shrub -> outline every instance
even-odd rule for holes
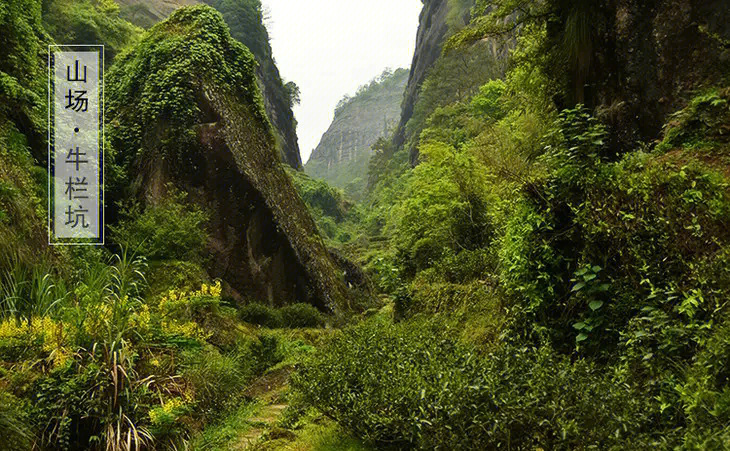
[[[551,171],[545,180],[525,186],[523,199],[514,205],[501,244],[500,254],[503,284],[512,294],[520,330],[547,333],[555,345],[566,351],[576,346],[590,353],[607,357],[616,355],[605,351],[615,347],[620,339],[620,333],[644,308],[657,309],[675,318],[682,315],[677,310],[684,301],[692,303],[693,293],[701,293],[706,303],[699,307],[697,318],[710,319],[713,308],[730,290],[728,279],[715,269],[707,276],[712,264],[730,244],[730,236],[726,225],[730,219],[730,194],[726,179],[690,155],[666,155],[658,157],[639,152],[629,154],[616,163],[607,162],[603,143],[604,129],[583,112],[573,110],[562,113],[550,139],[552,143],[544,159]],[[674,357],[687,356],[690,348],[679,346]]]
[[[276,328],[281,327],[282,321],[280,312],[273,308],[259,303],[253,302],[242,307],[239,311],[239,317],[242,321],[261,326],[272,328]]]
[[[149,412],[149,417],[151,425],[150,430],[154,435],[157,440],[168,439],[174,444],[176,438],[181,432],[183,427],[180,421],[181,417],[189,413],[190,407],[181,398],[177,397],[163,401],[159,407],[152,408]]]
[[[472,98],[470,106],[475,113],[493,120],[498,120],[505,116],[505,109],[503,97],[507,88],[506,84],[501,80],[491,80],[479,88],[479,93]]]
[[[114,444],[128,439],[131,447],[137,446],[141,448],[151,443],[153,437],[141,424],[146,420],[143,385],[139,383],[132,356],[133,350],[122,342],[114,349],[112,344],[105,343],[61,366],[37,381],[33,389],[36,420],[43,431],[43,445],[63,450],[74,449],[86,449],[99,442],[110,449],[122,449]]]
[[[382,445],[426,449],[495,449],[503,447],[518,449],[569,449],[594,446],[602,448],[640,446],[639,433],[645,421],[640,402],[618,374],[598,370],[584,360],[573,362],[546,347],[532,348],[509,345],[486,356],[480,356],[467,346],[449,338],[449,333],[433,323],[370,321],[346,330],[310,360],[293,380],[293,386],[305,401],[362,438]]]
[[[433,267],[421,272],[418,277],[432,282],[466,283],[475,280],[485,280],[493,277],[496,270],[496,259],[491,249],[480,249],[470,250],[464,250],[455,254],[447,255],[436,263]]]
[[[485,307],[498,310],[496,294],[492,288],[478,281],[465,284],[441,283],[425,283],[417,280],[411,286],[411,295],[413,299],[409,314],[424,313],[430,314],[445,313],[453,313],[462,311],[475,312]]]
[[[325,181],[314,179],[301,172],[293,171],[288,171],[291,178],[300,195],[310,209],[319,211],[319,216],[331,217],[333,221],[338,222],[342,221],[347,215],[349,210],[352,206],[344,197],[341,191],[328,185]]]
[[[312,305],[303,303],[297,303],[283,307],[279,311],[281,321],[283,326],[291,328],[310,327],[319,327],[325,324],[325,320],[323,314]]]
[[[149,271],[147,276],[148,286],[147,294],[151,297],[164,293],[171,289],[188,290],[199,287],[208,279],[207,273],[200,265],[190,261],[180,261],[172,260],[170,261],[163,261],[151,262]]]
[[[3,447],[9,451],[18,451],[31,449],[34,437],[30,427],[31,423],[27,407],[24,403],[10,394],[0,390],[0,437],[2,437]]]
[[[686,379],[677,385],[676,392],[679,398],[676,403],[679,413],[686,415],[687,427],[685,431],[685,446],[689,449],[721,449],[726,446],[730,437],[730,389],[727,384],[730,374],[730,362],[726,359],[730,352],[730,322],[726,321],[716,326],[713,334],[707,341],[707,346],[695,356],[693,364],[686,372]]]
[[[320,327],[326,322],[323,314],[313,306],[305,303],[297,303],[279,308],[270,307],[263,304],[254,302],[243,306],[239,311],[239,318],[243,321],[253,324],[271,328],[282,328],[280,327],[293,328]]]
[[[156,204],[147,206],[143,211],[138,204],[132,204],[127,207],[125,212],[127,219],[121,221],[118,226],[110,226],[113,241],[149,259],[158,260],[194,260],[199,258],[207,239],[207,234],[204,228],[209,216],[197,206],[186,202],[186,194],[175,190],[170,187],[171,191],[170,195]]]
[[[462,250],[473,250],[485,246],[491,240],[494,230],[490,214],[492,196],[485,188],[488,178],[479,162],[469,152],[441,142],[429,141],[420,146],[421,155],[425,160],[412,171],[405,199],[396,211],[397,226],[393,241],[406,277],[413,277],[416,272],[432,266],[445,256],[452,255]]]
[[[694,97],[686,108],[674,114],[665,128],[664,138],[658,147],[658,151],[668,151],[679,147],[692,148],[712,147],[722,143],[727,143],[730,139],[730,135],[727,124],[730,119],[730,88],[708,90]]]
[[[252,367],[255,374],[262,374],[269,368],[282,361],[284,357],[280,347],[280,341],[279,336],[272,334],[259,335],[259,339],[251,344],[250,349],[252,360]]]
[[[249,354],[223,354],[212,348],[208,348],[195,351],[189,351],[184,356],[182,366],[182,377],[192,386],[198,401],[194,410],[196,414],[205,419],[214,418],[231,406],[242,396],[242,392],[253,371]]]

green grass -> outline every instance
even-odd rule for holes
[[[365,451],[374,449],[340,429],[336,424],[329,422],[322,424],[309,424],[303,428],[297,436],[296,440],[284,449],[298,450],[303,449],[315,451]]]
[[[191,440],[190,447],[191,450],[210,451],[214,451],[218,450],[222,451],[229,450],[231,445],[245,432],[252,426],[249,420],[259,407],[259,402],[251,402],[242,405],[231,414],[223,419],[222,421],[207,428]]]
[[[268,434],[268,438],[261,442],[254,448],[258,451],[351,451],[369,451],[375,449],[341,429],[337,424],[323,417],[318,417],[307,423],[298,430],[287,430],[283,433],[272,432]],[[285,437],[292,433],[294,437]]]

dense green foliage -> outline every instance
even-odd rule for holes
[[[193,172],[206,153],[199,140],[201,125],[217,121],[196,96],[210,89],[246,104],[273,150],[275,142],[256,81],[255,54],[271,55],[259,0],[209,0],[210,6],[185,7],[144,33],[121,18],[117,5],[108,0],[7,1],[0,4],[0,347],[0,447],[11,449],[227,449],[245,445],[249,433],[266,449],[726,449],[730,440],[730,171],[730,90],[725,83],[688,80],[694,91],[647,142],[616,138],[631,135],[610,105],[597,108],[596,90],[617,85],[608,67],[623,57],[613,45],[614,4],[567,0],[476,2],[471,23],[462,28],[462,0],[448,2],[449,46],[426,77],[402,147],[385,138],[376,142],[362,198],[354,203],[340,190],[293,170],[288,173],[340,267],[340,277],[364,293],[330,316],[299,300],[277,308],[242,295],[224,281],[209,276],[202,249],[221,245],[212,202],[202,209],[198,185],[182,194],[174,185],[142,192],[142,184],[167,180],[161,172]],[[107,76],[108,126],[108,192],[113,201],[108,246],[96,248],[51,248],[46,245],[45,45],[53,41],[105,43],[114,60]],[[276,422],[258,417],[262,403],[291,405]],[[376,95],[389,81],[381,78],[338,107]],[[290,108],[299,89],[278,82]],[[236,255],[252,257],[255,245]]]
[[[307,401],[321,407],[323,412],[359,435],[382,445],[413,446],[424,449],[496,449],[509,446],[520,449],[592,446],[621,449],[630,443],[639,448],[638,433],[642,428],[641,403],[618,375],[604,374],[585,361],[573,362],[546,349],[519,348],[507,345],[496,353],[480,356],[472,349],[447,336],[434,324],[415,322],[395,325],[376,320],[350,329],[332,341],[316,360],[297,375],[295,386],[303,392]]]
[[[316,308],[308,304],[300,303],[293,304],[278,308],[274,308],[258,303],[250,303],[239,309],[239,317],[245,322],[270,328],[308,328],[319,327],[324,325],[325,320],[323,314],[319,312]]]
[[[406,139],[412,141],[408,147],[413,147],[417,145],[420,133],[427,126],[426,122],[435,109],[456,103],[468,101],[486,80],[500,77],[504,72],[504,61],[493,54],[489,44],[478,44],[470,47],[459,54],[451,53],[440,58],[430,70],[421,88],[418,101],[415,106],[413,114],[406,127]]]
[[[301,172],[291,170],[288,171],[297,190],[311,212],[322,235],[332,242],[341,244],[351,241],[359,233],[358,222],[361,215],[360,209],[339,190],[320,180],[314,179]]]
[[[117,226],[111,226],[113,241],[129,249],[134,249],[137,254],[153,260],[195,260],[199,257],[207,239],[205,224],[207,220],[207,214],[194,205],[185,203],[186,195],[171,189],[171,194],[157,204],[148,206],[144,211],[136,202],[123,208],[126,219],[121,220]]]
[[[49,2],[45,2],[43,18],[45,27],[49,32],[55,41],[64,44],[78,44],[103,43],[105,47],[105,57],[110,61],[122,50],[139,36],[141,30],[123,19],[119,15],[119,6],[112,0],[90,0],[84,1],[56,0]]]
[[[45,75],[46,47],[50,40],[46,31],[42,26],[41,5],[39,1],[12,0],[0,5],[0,25],[4,31],[0,40],[0,118],[3,122],[10,121],[18,131],[25,134],[25,140],[31,140],[35,144],[39,144],[46,131]],[[43,155],[42,149],[33,149],[35,157]],[[7,125],[3,123],[3,134],[7,133]]]
[[[699,90],[682,110],[666,118],[667,124],[654,143],[624,145],[613,137],[623,132],[605,125],[606,111],[595,111],[585,80],[600,80],[603,74],[593,71],[598,45],[604,37],[602,9],[591,9],[586,2],[542,2],[478,2],[471,25],[456,34],[424,84],[408,129],[410,140],[402,149],[382,140],[370,165],[369,184],[356,252],[393,304],[365,323],[345,330],[309,361],[295,381],[305,401],[370,443],[408,448],[523,449],[650,449],[725,449],[729,435],[725,360],[730,283],[730,183],[728,179],[728,92],[725,86]],[[478,40],[507,35],[516,41],[504,79],[474,69],[463,75],[449,61],[468,61]],[[408,146],[415,146],[419,160],[414,168],[408,166]]]
[[[208,214],[173,187],[146,204],[128,196],[134,187],[123,185],[139,173],[130,166],[140,150],[148,125],[172,128],[163,138],[171,159],[183,155],[176,145],[187,142],[202,117],[191,94],[200,73],[209,76],[205,81],[254,103],[258,120],[267,124],[253,75],[255,64],[248,49],[232,39],[219,14],[206,6],[180,11],[171,21],[148,32],[135,47],[140,30],[119,18],[117,4],[107,1],[70,2],[57,0],[1,3],[0,22],[4,27],[0,57],[0,214],[0,382],[0,449],[178,449],[186,447],[194,435],[251,399],[244,391],[253,381],[274,366],[311,348],[306,342],[272,330],[264,334],[241,321],[231,298],[224,295],[220,280],[212,281],[202,268],[201,251],[208,239]],[[111,139],[107,144],[107,190],[120,212],[109,225],[108,248],[49,248],[46,235],[45,100],[45,45],[54,39],[66,43],[103,43],[114,62],[105,84],[113,120],[106,126]],[[276,311],[282,327],[321,327],[324,317],[310,305],[295,304]],[[133,105],[144,111],[143,118],[128,110]],[[206,69],[212,65],[221,69],[218,74]],[[132,100],[127,89],[141,97]]]

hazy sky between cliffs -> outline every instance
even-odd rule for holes
[[[419,15],[422,5],[421,0],[261,0],[269,15],[267,25],[276,62],[285,81],[294,81],[301,89],[301,104],[293,109],[299,125],[297,129],[302,159],[305,163],[331,122],[336,104],[346,94],[353,94],[359,86],[366,83],[379,74],[387,67],[394,69],[401,67],[409,68],[414,51]]]

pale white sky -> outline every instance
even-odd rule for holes
[[[409,68],[415,46],[419,14],[422,7],[421,0],[262,0],[263,8],[270,14],[267,24],[276,61],[284,81],[294,81],[301,89],[301,104],[293,109],[299,125],[297,129],[302,159],[305,163],[332,121],[336,104],[346,94],[353,94],[357,88],[381,73],[387,67],[394,69],[401,67]]]

